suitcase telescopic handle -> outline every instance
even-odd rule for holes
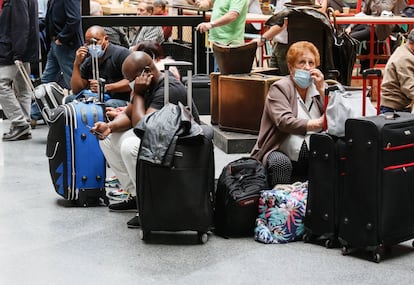
[[[324,109],[324,113],[326,113],[327,107],[329,103],[329,94],[334,91],[339,90],[339,86],[337,85],[331,85],[326,88],[325,87],[325,92]],[[325,114],[324,119],[324,123],[323,130],[326,131],[328,126],[327,125],[327,119]]]
[[[28,88],[33,92],[35,88],[34,87],[29,75],[24,66],[23,62],[19,60],[15,60],[14,62],[18,69]]]
[[[363,85],[363,96],[362,101],[363,99],[362,108],[362,115],[365,116],[366,114],[366,102],[365,98],[367,95],[367,79],[370,77],[376,77],[377,79],[377,115],[379,115],[380,111],[380,100],[381,86],[382,72],[380,69],[370,68],[371,69],[366,69],[362,71]]]
[[[169,68],[173,66],[178,67],[188,67],[187,74],[188,79],[187,80],[187,105],[190,109],[190,112],[192,112],[192,68],[193,64],[191,62],[183,61],[171,61],[173,62],[168,62],[164,64],[164,68],[166,72],[164,79],[165,86],[164,87],[165,92],[164,95],[164,105],[166,105],[169,101],[169,73],[168,75]]]

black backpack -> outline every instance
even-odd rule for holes
[[[254,231],[255,221],[258,215],[258,202],[261,190],[268,188],[267,177],[265,167],[257,160],[249,157],[245,157],[234,161],[225,166],[218,180],[215,196],[215,210],[214,215],[215,231],[218,235],[227,236],[240,236],[253,235]]]

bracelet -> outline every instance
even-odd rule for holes
[[[214,21],[210,21],[211,28],[213,28],[215,24],[215,22]]]
[[[260,39],[261,42],[265,42],[268,40],[263,36],[261,36]]]

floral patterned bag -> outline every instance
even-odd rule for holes
[[[308,190],[308,182],[297,182],[293,184],[278,184],[271,190],[266,190],[261,192],[261,196],[259,200],[259,214],[256,223],[254,239],[257,241],[267,244],[276,243],[285,243],[299,239],[304,232],[303,218],[305,215]]]

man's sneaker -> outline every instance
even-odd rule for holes
[[[23,135],[18,138],[18,140],[27,140],[32,139],[32,137],[31,133],[27,133]]]
[[[112,199],[113,200],[123,201],[129,198],[129,193],[128,192],[123,190],[124,189],[116,189],[118,190],[113,190],[108,192],[107,194],[108,198]]]
[[[130,228],[140,228],[140,221],[139,214],[136,215],[136,216],[131,219],[127,222],[127,227]]]
[[[119,203],[110,204],[108,207],[110,211],[119,212],[129,212],[131,211],[136,212],[137,210],[137,204],[136,197],[134,197],[130,196],[128,199],[123,201]]]
[[[3,136],[3,140],[6,141],[13,141],[17,140],[21,137],[29,133],[30,133],[30,125],[24,125],[26,126],[13,127],[9,129],[11,130],[7,133],[4,133]]]
[[[112,177],[106,179],[105,182],[105,187],[118,188],[120,187],[120,183],[117,177],[116,176],[112,176]]]

